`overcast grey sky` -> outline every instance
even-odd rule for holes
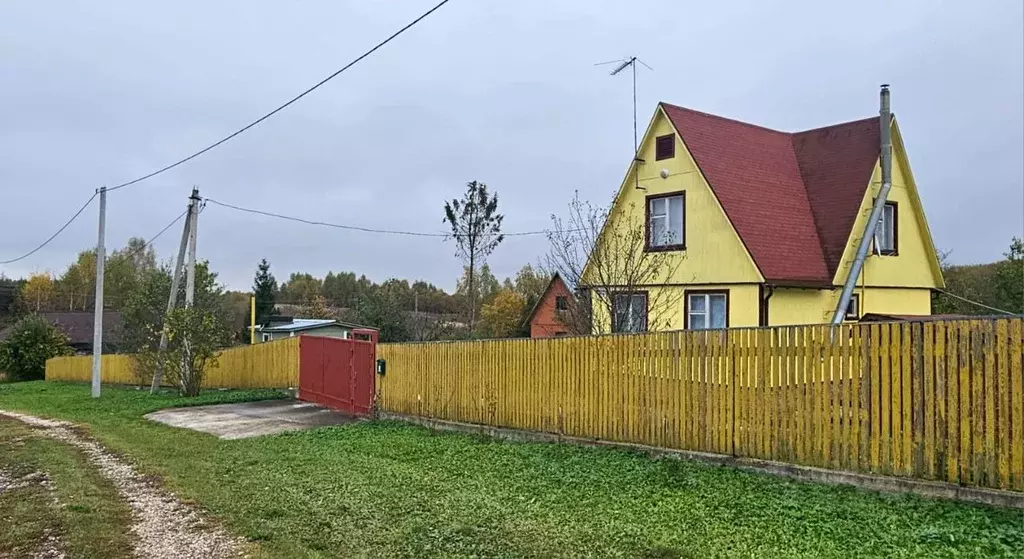
[[[660,100],[791,132],[877,114],[877,85],[887,81],[936,244],[960,263],[992,261],[1005,251],[1011,236],[1024,234],[1024,6],[1021,0],[858,2],[750,2],[453,0],[420,25],[289,109],[189,164],[108,196],[108,246],[120,246],[131,236],[150,237],[183,210],[192,184],[214,199],[308,218],[363,226],[440,232],[443,200],[462,195],[466,180],[481,180],[498,192],[507,232],[544,229],[578,189],[589,200],[608,204],[632,156],[629,78],[613,78],[593,63],[636,53],[656,70],[640,75],[639,116],[644,123]],[[327,75],[434,4],[435,0],[312,2],[142,2],[109,0],[102,2],[4,2],[0,24],[0,261],[20,255],[50,235],[98,186],[120,183],[161,167],[233,131]],[[423,278],[450,290],[460,269],[451,245],[435,238],[393,237],[325,229],[245,214],[210,205],[201,217],[199,250],[230,288],[248,289],[256,262],[266,256],[280,280],[293,271],[354,270],[379,282],[390,277]],[[62,236],[34,257],[0,269],[9,278],[47,269],[59,274],[77,252],[95,243],[96,205]],[[543,236],[508,238],[489,259],[499,279],[547,252]],[[175,230],[155,243],[161,257],[170,257],[179,232]]]

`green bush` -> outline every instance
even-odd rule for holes
[[[0,343],[0,371],[6,372],[8,380],[14,381],[35,380],[43,379],[45,375],[45,363],[48,358],[64,355],[70,355],[72,351],[66,335],[56,329],[44,319],[35,315],[31,315],[18,321],[13,327],[8,339]]]

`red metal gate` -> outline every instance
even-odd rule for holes
[[[299,375],[299,399],[319,404],[355,415],[371,415],[375,390],[375,355],[376,339],[375,335],[368,340],[302,336],[300,340],[299,356],[300,360]]]

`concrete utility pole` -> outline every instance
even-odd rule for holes
[[[191,237],[191,225],[193,217],[194,200],[191,196],[179,246],[172,275],[172,281],[165,318],[165,322],[159,344],[159,353],[163,354],[167,347],[168,341],[168,333],[166,327],[166,318],[176,306],[181,279],[181,274],[188,243]],[[156,370],[151,386],[151,393],[155,394],[161,385],[163,374],[162,364],[158,361]]]
[[[190,213],[191,217],[189,235],[189,241],[188,258],[186,272],[186,281],[185,308],[193,307],[195,294],[195,276],[196,254],[197,230],[200,199],[198,193],[198,189],[193,188],[192,194],[190,198]]]
[[[106,203],[106,187],[101,187],[99,191],[99,215],[98,236],[96,254],[96,292],[94,304],[94,321],[93,354],[91,386],[91,394],[94,399],[101,396],[101,375],[103,328],[103,313],[104,305],[103,301],[105,257],[105,225]]]

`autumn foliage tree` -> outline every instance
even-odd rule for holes
[[[502,288],[489,304],[484,305],[481,309],[481,316],[485,331],[488,336],[499,338],[511,337],[519,333],[526,302],[524,297],[514,290]]]

